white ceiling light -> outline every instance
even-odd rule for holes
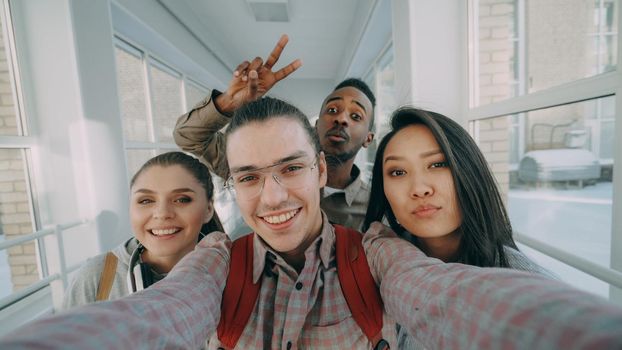
[[[257,22],[289,22],[288,5],[288,0],[246,0],[250,7]]]

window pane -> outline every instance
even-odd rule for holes
[[[573,267],[531,248],[521,244],[518,244],[519,249],[535,262],[557,275],[562,280],[579,289],[607,298],[609,297],[609,284],[598,279]]]
[[[23,150],[19,149],[0,149],[0,235],[4,234],[6,239],[8,239],[25,234],[32,233],[34,228],[31,218],[31,207],[27,190],[28,182],[25,167],[25,162]]]
[[[32,241],[26,243],[14,246],[5,250],[0,250],[0,298],[7,296],[14,292],[18,291],[40,280],[39,268],[37,262],[37,255],[36,242]],[[0,241],[4,241],[4,237],[0,234]]]
[[[134,141],[149,141],[149,128],[147,120],[147,109],[145,89],[145,77],[142,60],[139,58],[117,47],[115,49],[116,55],[117,79],[125,140]]]
[[[378,61],[376,68],[372,71],[376,76],[366,78],[368,82],[372,81],[374,83],[369,87],[375,90],[376,104],[374,115],[375,141],[368,147],[366,152],[360,152],[356,159],[356,163],[362,171],[365,178],[369,179],[371,176],[371,171],[377,147],[377,143],[390,130],[390,116],[397,106],[396,98],[393,48],[391,45]]]
[[[23,149],[0,149],[0,240],[5,241],[32,233],[34,229],[31,206],[27,190],[28,182],[25,167],[25,159]],[[38,259],[34,242],[29,242],[24,244],[0,251],[0,271],[4,271],[0,275],[0,294],[7,295],[14,291],[22,288],[39,279],[38,264]]]
[[[617,0],[599,0],[595,1],[577,0],[557,1],[480,0],[476,12],[476,56],[472,58],[478,71],[473,85],[476,89],[475,104],[482,105],[541,90],[583,78],[615,70],[617,63]]]
[[[0,25],[1,30],[0,43],[0,135],[9,135],[13,136],[21,134],[18,116],[16,112],[16,108],[14,92],[12,82],[10,51],[8,39],[9,37],[4,29],[4,23],[1,22],[4,17],[0,16]]]
[[[194,84],[188,82],[185,84],[186,88],[186,110],[189,110],[202,100],[208,95],[208,91],[198,87]]]
[[[390,117],[397,105],[396,99],[395,80],[394,59],[392,45],[379,61],[376,79],[378,89],[377,94],[377,100],[378,110],[376,113],[376,119],[375,124],[377,136],[380,139],[388,132],[389,128]]]
[[[132,178],[133,176],[147,160],[155,156],[154,150],[137,150],[129,149],[126,150],[128,171],[129,178]]]
[[[176,120],[183,112],[181,102],[181,80],[156,66],[150,65],[151,77],[152,104],[153,108],[154,124],[155,134],[157,138],[156,142],[174,142],[172,134]]]
[[[602,156],[613,154],[614,121],[605,117],[604,110],[594,107],[614,103],[614,96],[530,112],[520,116],[502,117],[483,120],[474,123],[480,146],[490,164],[507,199],[509,214],[515,231],[528,235],[609,268],[612,215],[612,184],[613,160]],[[518,120],[518,126],[512,126],[512,120]],[[512,159],[518,159],[518,163],[512,163]]]

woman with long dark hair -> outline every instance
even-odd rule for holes
[[[481,151],[465,129],[449,118],[441,114],[405,106],[394,113],[391,122],[392,129],[379,144],[374,164],[370,199],[363,230],[369,229],[372,222],[385,220],[396,233],[418,247],[429,256],[448,262],[456,262],[483,267],[501,267],[519,269],[554,277],[551,273],[534,263],[519,251],[512,237],[512,229],[509,218],[492,173]],[[407,349],[416,348],[416,342],[400,330],[399,334],[400,348]]]
[[[88,260],[75,277],[65,295],[64,308],[90,303],[99,300],[115,299],[143,289],[165,277],[177,262],[193,249],[202,238],[214,231],[224,231],[213,205],[214,187],[208,168],[193,157],[181,152],[168,152],[150,159],[139,169],[130,181],[130,220],[134,236],[113,250]]]

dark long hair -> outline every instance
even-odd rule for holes
[[[383,180],[383,157],[387,144],[400,130],[410,125],[419,124],[425,126],[431,131],[445,156],[452,174],[459,208],[462,214],[462,223],[458,229],[461,238],[456,262],[485,267],[509,267],[504,248],[505,245],[518,250],[512,236],[512,227],[493,175],[482,153],[467,131],[454,121],[444,115],[411,107],[402,107],[392,114],[391,125],[392,129],[379,143],[374,163],[370,199],[363,227],[367,230],[372,221],[381,221],[385,216],[392,229],[404,238],[418,245],[417,238],[412,235],[399,225],[384,193]]]
[[[130,187],[133,187],[138,177],[146,170],[154,166],[168,167],[176,165],[180,166],[190,173],[204,189],[207,197],[208,202],[213,203],[214,187],[210,173],[206,165],[205,165],[195,158],[182,152],[169,152],[161,154],[150,159],[135,173],[130,182]],[[218,216],[215,210],[210,221],[202,225],[201,232],[198,236],[198,242],[206,235],[214,231],[224,232],[224,229]]]

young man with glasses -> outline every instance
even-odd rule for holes
[[[327,165],[315,133],[304,115],[295,108],[279,100],[263,98],[244,107],[237,112],[227,130],[227,157],[232,175],[230,181],[245,219],[255,232],[252,237],[252,283],[259,284],[258,296],[235,349],[370,349],[371,344],[355,321],[338,277],[335,249],[337,233],[320,208],[320,188],[326,184]],[[610,349],[622,347],[622,308],[553,280],[508,269],[487,269],[457,264],[446,264],[426,256],[411,244],[407,244],[388,229],[375,229],[363,236],[364,255],[351,256],[354,260],[365,257],[384,303],[384,324],[381,336],[395,349],[394,319],[429,349]],[[209,349],[222,347],[216,331],[224,304],[221,298],[232,262],[231,243],[224,233],[215,232],[206,237],[164,279],[145,290],[115,301],[94,304],[38,321],[17,331],[0,342],[1,349],[47,348],[52,349],[122,348],[140,349],[199,348],[210,335]]]
[[[327,163],[328,176],[327,185],[324,189],[320,204],[322,208],[332,222],[360,230],[366,213],[370,187],[363,179],[363,175],[360,170],[354,163],[354,158],[361,148],[366,148],[373,140],[373,119],[375,104],[375,97],[367,85],[361,80],[350,78],[341,82],[324,100],[315,126]],[[197,156],[217,175],[226,180],[229,176],[224,149],[224,135],[219,131],[230,122],[232,113],[244,104],[253,101],[267,93],[276,83],[285,78],[301,66],[301,61],[296,60],[278,71],[272,70],[288,41],[287,36],[283,35],[265,62],[259,56],[250,62],[244,62],[237,67],[226,91],[222,93],[214,89],[210,95],[187,113],[178,118],[173,135],[178,147]]]

